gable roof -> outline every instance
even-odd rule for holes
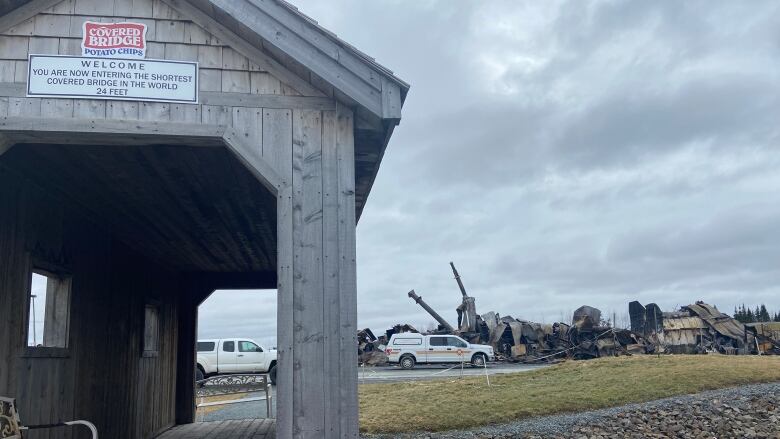
[[[278,63],[309,81],[304,86],[314,85],[315,90],[336,98],[341,102],[355,109],[356,213],[360,217],[376,176],[387,145],[395,127],[400,123],[401,110],[410,86],[372,58],[341,39],[298,10],[295,6],[283,0],[163,0],[186,16],[204,14],[256,48],[261,48],[271,63]]]
[[[410,86],[375,60],[339,38],[285,0],[162,0],[181,14],[214,35],[250,60],[279,76],[290,78],[296,82],[289,84],[306,95],[331,96],[355,111],[356,213],[360,216],[394,127],[400,122],[402,106]],[[62,1],[58,0],[0,0],[0,31],[12,26]]]

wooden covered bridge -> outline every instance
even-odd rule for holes
[[[94,421],[103,439],[151,439],[194,419],[193,394],[197,306],[216,289],[277,288],[279,362],[276,424],[254,423],[281,438],[357,437],[355,225],[365,204],[389,138],[399,121],[408,84],[282,0],[0,0],[0,396],[15,398],[23,424],[46,424],[75,419]],[[74,428],[29,431],[24,438],[88,438]],[[35,304],[44,310],[42,335],[30,315]],[[45,282],[45,299],[31,295],[33,282]],[[203,437],[193,428],[186,437]]]

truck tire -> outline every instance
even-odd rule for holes
[[[414,357],[411,355],[403,355],[399,360],[399,364],[402,369],[407,369],[407,370],[415,368],[414,367],[416,362]]]
[[[200,366],[196,366],[195,376],[195,380],[197,381],[201,381],[205,379],[204,373],[203,372]]]
[[[484,353],[478,353],[474,355],[473,354],[471,361],[472,368],[473,367],[484,367],[487,362],[487,359]]]
[[[269,375],[272,385],[276,385],[277,377],[277,366],[275,365],[273,365],[269,372]]]

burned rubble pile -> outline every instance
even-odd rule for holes
[[[599,309],[585,305],[575,310],[570,323],[541,324],[491,312],[480,315],[476,312],[475,298],[468,295],[454,264],[449,262],[462,296],[461,304],[456,308],[457,326],[453,326],[433,309],[413,290],[407,294],[438,322],[438,327],[428,334],[447,334],[459,336],[471,343],[491,344],[498,360],[529,363],[550,363],[568,359],[589,359],[608,356],[640,354],[700,354],[714,352],[731,355],[770,354],[780,355],[780,329],[760,324],[746,325],[719,311],[714,306],[701,302],[681,307],[678,311],[664,312],[654,302],[644,306],[636,301],[629,303],[630,329],[615,328],[614,322],[605,321]],[[387,342],[394,333],[419,332],[409,324],[397,324],[380,337],[375,337],[369,328],[358,332],[358,351],[360,364],[381,365],[387,362],[385,350]]]
[[[658,353],[678,353],[691,354],[713,352],[732,355],[769,354],[780,354],[780,339],[771,331],[765,331],[762,325],[746,325],[719,311],[714,306],[701,302],[682,307],[677,312],[662,312],[656,304],[652,303],[645,306],[636,301],[629,303],[631,330],[649,340]]]

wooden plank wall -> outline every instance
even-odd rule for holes
[[[23,177],[0,165],[0,322],[0,395],[17,397],[23,422],[30,424],[48,423],[77,418],[92,420],[98,425],[102,437],[121,438],[146,438],[174,424],[177,340],[177,297],[179,290],[177,274],[163,271],[147,262],[60,199],[44,192]],[[31,257],[64,267],[72,274],[71,330],[66,357],[36,358],[25,355],[27,319],[27,295],[30,279]],[[145,305],[149,299],[161,303],[160,338],[160,353],[158,357],[142,358],[142,349]],[[78,438],[67,429],[30,431],[25,437],[31,439]]]

